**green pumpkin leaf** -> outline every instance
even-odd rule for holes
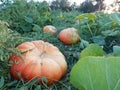
[[[36,90],[42,90],[41,87],[41,85],[37,85],[35,89]]]
[[[102,46],[106,44],[105,39],[103,36],[99,35],[97,36],[93,36],[92,38],[93,42],[97,44],[102,45]]]
[[[120,56],[120,46],[116,46],[118,45],[114,46],[113,47],[113,55],[116,56]]]
[[[32,26],[30,25],[26,26],[24,25],[20,27],[22,28],[22,30],[26,32],[28,32],[32,30]]]
[[[25,17],[25,21],[29,23],[33,23],[33,19],[30,17]]]
[[[22,87],[17,90],[27,90],[29,89],[25,86],[22,86]]]
[[[84,48],[88,46],[89,44],[89,42],[85,40],[81,39],[80,46],[80,48]]]
[[[35,26],[31,29],[33,29],[33,31],[40,31],[41,29],[42,28],[38,25],[36,24],[32,24]]]
[[[120,69],[119,71],[120,65],[120,57],[98,57],[91,56],[83,58],[76,63],[73,67],[70,73],[70,80],[74,87],[75,87],[79,90],[120,90]]]
[[[85,17],[86,14],[80,14],[82,15],[76,16],[76,20],[84,21]]]
[[[0,87],[1,89],[4,84],[4,79],[5,78],[1,77],[0,82]]]
[[[90,21],[91,20],[95,20],[97,18],[95,14],[94,13],[91,13],[87,14],[82,14],[78,16],[76,16],[76,20],[78,20],[82,21],[86,20]]]
[[[48,83],[48,79],[47,78],[43,76],[41,79],[43,81],[41,82]]]
[[[120,18],[118,13],[115,13],[111,14],[111,16],[112,20],[119,24],[120,26]]]
[[[104,55],[104,51],[103,51],[102,47],[97,44],[89,44],[85,49],[81,51],[80,56],[82,58],[88,56],[103,56]]]
[[[12,81],[6,84],[8,87],[9,87],[18,83],[18,82],[19,81],[16,80]]]
[[[103,31],[100,33],[106,37],[109,36],[115,36],[120,35],[120,32],[116,30],[105,30],[107,31]]]
[[[88,20],[95,20],[97,18],[95,14],[93,13],[89,13],[88,16]]]

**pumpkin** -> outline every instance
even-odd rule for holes
[[[47,42],[45,42],[41,40],[35,40],[37,41],[25,42],[24,42],[16,47],[21,53],[21,55],[12,54],[12,55],[9,60],[10,64],[11,62],[10,70],[12,77],[18,80],[22,79],[26,82],[31,80],[35,78],[37,78],[40,82],[41,85],[43,83],[42,78],[44,78],[44,76],[47,80],[46,85],[50,85],[58,81],[65,75],[67,67],[67,63],[66,63],[64,55],[62,54],[58,48]]]
[[[48,26],[44,26],[43,31],[46,33],[54,34],[58,31],[57,30],[54,26],[50,25],[46,25]]]
[[[78,33],[77,34],[77,29],[73,28],[68,28],[61,30],[61,31],[58,36],[59,40],[63,42],[65,44],[73,44],[78,42],[79,40],[80,42],[80,37]]]

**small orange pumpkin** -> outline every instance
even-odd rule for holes
[[[67,29],[63,29],[59,34],[58,37],[60,40],[61,41],[66,44],[73,44],[78,42],[79,40],[80,42],[80,37],[78,33],[77,34],[77,29],[73,28],[65,28]]]
[[[66,63],[64,55],[60,52],[58,48],[47,42],[46,42],[39,40],[35,40],[37,41],[25,42],[23,43],[18,46],[17,47],[18,51],[19,49],[21,53],[21,56],[14,54],[10,57],[9,61],[12,65],[10,66],[10,70],[11,74],[14,78],[18,80],[22,78],[25,81],[29,81],[35,78],[38,78],[39,81],[42,82],[42,77],[46,77],[47,81],[48,79],[47,85],[50,85],[61,79],[62,77],[66,72],[67,67],[67,63]]]
[[[54,34],[58,31],[57,30],[54,26],[50,25],[46,25],[48,26],[44,26],[43,30],[45,33],[49,33]]]

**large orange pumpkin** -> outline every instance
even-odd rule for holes
[[[77,29],[73,28],[68,28],[61,30],[61,31],[58,36],[58,37],[60,40],[61,41],[66,44],[73,44],[78,42],[79,40],[80,42],[80,37],[77,31]]]
[[[18,51],[19,49],[21,53],[21,56],[14,54],[10,57],[9,62],[13,64],[11,65],[10,69],[11,75],[16,79],[18,80],[22,78],[24,81],[28,81],[33,79],[37,77],[41,84],[42,80],[42,77],[46,77],[47,81],[48,79],[47,85],[50,85],[57,81],[61,79],[62,77],[66,72],[67,67],[67,63],[66,63],[64,55],[60,52],[58,48],[47,42],[46,42],[39,40],[35,40],[37,41],[25,42],[23,43],[18,46],[17,47]]]
[[[47,25],[43,27],[43,31],[46,33],[55,34],[57,31],[56,27],[55,27],[51,25]]]

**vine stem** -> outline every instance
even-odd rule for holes
[[[93,36],[92,30],[90,28],[89,24],[87,22],[88,29],[91,35]]]

